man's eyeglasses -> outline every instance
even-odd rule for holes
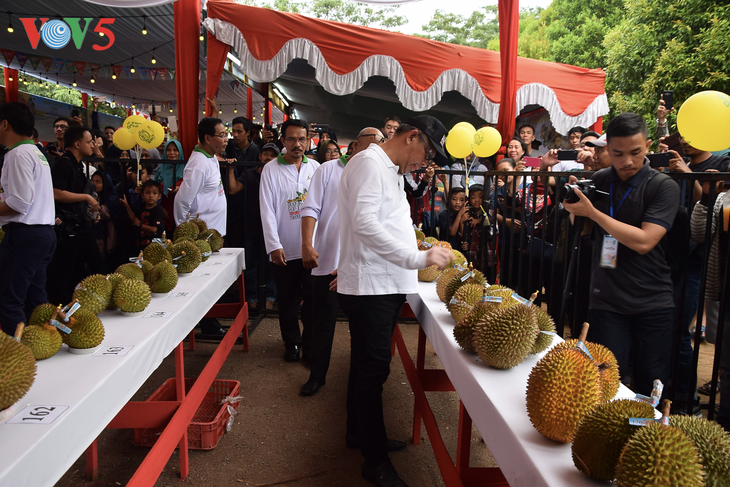
[[[374,137],[374,141],[379,144],[380,144],[384,143],[385,139],[384,137],[380,136],[378,135],[380,134],[365,134],[361,135],[357,138],[364,137]]]
[[[68,127],[68,125],[60,124],[56,124],[58,125],[54,125],[54,129],[59,129],[66,130]]]
[[[308,139],[305,137],[297,138],[291,137],[287,137],[283,140],[288,143],[292,144],[297,143],[304,145]]]
[[[223,132],[225,133],[219,134],[215,134],[212,136],[222,139],[227,139],[227,133]]]
[[[428,162],[433,160],[435,156],[435,152],[430,146],[426,140],[421,134],[419,131],[419,136],[425,145],[427,149],[426,156],[425,154],[425,158]]]

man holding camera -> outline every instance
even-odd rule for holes
[[[597,191],[591,200],[579,188],[573,189],[579,200],[574,203],[564,202],[565,207],[573,216],[586,217],[584,233],[593,232],[594,246],[590,292],[590,340],[608,347],[616,356],[622,376],[629,370],[630,354],[633,361],[633,390],[650,396],[655,378],[666,384],[670,376],[670,370],[674,306],[671,270],[666,260],[664,247],[660,243],[673,224],[678,208],[679,188],[669,177],[651,169],[647,163],[646,155],[652,140],[647,140],[647,128],[643,119],[635,113],[623,113],[610,122],[606,131],[607,148],[613,166],[595,173],[593,179]]]

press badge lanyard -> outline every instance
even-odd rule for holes
[[[608,234],[604,236],[601,253],[600,262],[600,267],[611,269],[615,269],[617,265],[617,260],[618,240]],[[613,198],[613,183],[610,184],[610,215],[612,219],[614,217]],[[625,194],[616,209],[616,213],[619,211],[623,203],[626,199],[633,187],[632,185]]]

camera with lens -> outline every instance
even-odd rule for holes
[[[577,189],[585,195],[588,199],[592,199],[596,189],[595,185],[592,180],[580,180],[574,183],[568,183],[564,185],[561,196],[563,201],[571,204],[579,201],[579,197],[574,190]]]

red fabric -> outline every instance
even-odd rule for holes
[[[18,95],[18,74],[17,70],[5,67],[4,72],[5,94],[6,102],[16,102],[19,100]],[[12,76],[12,81],[9,80]]]
[[[331,69],[338,74],[345,74],[354,70],[366,59],[376,53],[393,57],[400,63],[407,81],[413,90],[422,91],[428,89],[445,70],[462,69],[475,78],[488,99],[498,104],[501,99],[500,53],[482,49],[445,43],[387,31],[310,18],[305,16],[238,4],[223,0],[208,0],[207,7],[209,16],[231,23],[240,30],[252,55],[258,60],[271,60],[287,42],[294,38],[305,38],[316,44]],[[516,90],[527,83],[543,83],[553,89],[563,110],[570,116],[578,116],[600,95],[604,94],[605,73],[600,69],[590,69],[517,57],[516,64]],[[513,32],[516,37],[519,28],[516,23]],[[511,0],[516,10],[518,0]]]
[[[252,107],[253,101],[253,92],[251,87],[247,87],[247,114],[246,116],[248,120],[252,120],[253,114],[253,105]]]
[[[603,117],[599,117],[596,122],[592,125],[591,130],[592,130],[599,134],[602,134],[603,128]]]
[[[191,155],[197,141],[198,103],[199,44],[201,0],[179,0],[174,3],[176,84],[178,119],[178,138],[186,155]]]
[[[501,89],[499,116],[497,125],[497,129],[503,137],[503,144],[507,144],[514,134],[515,127],[517,82],[517,57],[519,29],[519,0],[499,0],[499,29],[500,43]]]
[[[82,107],[87,108],[88,108],[88,93],[82,92]]]
[[[224,70],[225,64],[230,47],[222,42],[217,40],[212,34],[207,33],[207,63],[206,86],[206,91],[205,112],[211,116],[218,116],[213,112],[208,99],[213,100],[217,92],[219,83]]]

